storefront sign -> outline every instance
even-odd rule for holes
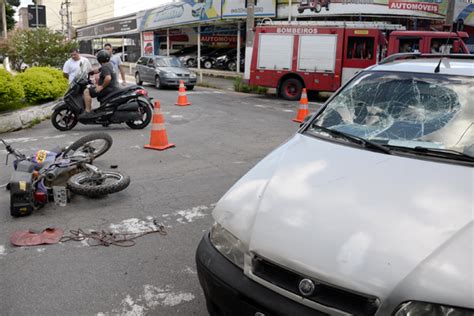
[[[154,9],[141,11],[137,14],[138,23],[140,30],[145,30],[176,25],[217,19],[221,18],[221,0],[202,0],[198,2],[193,0],[182,0],[169,4],[160,6]]]
[[[222,0],[222,18],[232,18],[245,17],[247,14],[247,10],[245,6],[246,0]],[[254,15],[257,17],[276,17],[276,0],[258,0],[254,9]]]
[[[137,29],[137,22],[135,18],[131,18],[123,20],[117,21],[113,21],[83,28],[77,30],[77,38],[87,37],[91,37],[107,35],[132,31]]]
[[[348,15],[392,15],[443,19],[446,15],[449,0],[298,0],[294,0],[291,8],[292,12],[292,16],[300,17],[323,16]],[[278,18],[283,18],[288,17],[288,0],[279,0],[277,14]]]
[[[152,31],[150,32],[144,32],[142,33],[143,39],[143,55],[147,56],[155,54],[154,53],[154,32]]]

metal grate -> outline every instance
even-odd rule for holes
[[[320,282],[317,280],[311,279],[316,285],[316,289],[312,295],[305,298],[316,303],[348,313],[355,315],[367,316],[374,315],[378,308],[379,303],[378,298],[361,295]],[[299,290],[299,282],[306,277],[283,268],[258,257],[254,257],[252,265],[253,274],[277,286],[297,295],[302,296]]]

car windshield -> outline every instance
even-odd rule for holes
[[[474,106],[471,99],[474,94],[474,81],[472,77],[468,77],[448,75],[388,72],[364,72],[356,78],[328,103],[325,109],[310,125],[307,132],[328,136],[319,126],[352,135],[393,148],[411,148],[415,149],[426,148],[433,150],[446,150],[455,151],[473,156],[474,146]]]
[[[182,67],[182,65],[180,61],[175,57],[164,57],[162,58],[158,58],[156,59],[156,63],[158,67]]]

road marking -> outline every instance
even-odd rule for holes
[[[2,184],[4,185],[0,185],[0,188],[3,188],[7,186],[9,184]]]
[[[294,113],[294,110],[284,109],[282,109],[283,112],[292,113]]]
[[[186,93],[189,95],[204,95],[209,94],[207,95],[212,94],[225,94],[225,92],[219,91],[190,91]]]
[[[4,245],[0,245],[0,256],[6,255],[7,253]]]
[[[185,116],[181,115],[171,115],[171,118],[182,118]]]
[[[259,104],[254,104],[254,107],[261,108],[269,108],[267,106]]]

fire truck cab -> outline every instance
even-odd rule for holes
[[[361,70],[375,64],[380,60],[390,54],[397,53],[402,49],[406,49],[408,40],[412,41],[412,50],[418,49],[423,53],[430,53],[433,44],[441,50],[449,47],[452,52],[468,52],[467,48],[462,40],[467,34],[435,32],[406,32],[404,26],[378,22],[323,22],[300,22],[289,24],[271,22],[257,27],[251,63],[250,76],[250,84],[273,88],[276,88],[279,95],[288,100],[299,100],[303,88],[318,91],[335,91],[356,73]]]

